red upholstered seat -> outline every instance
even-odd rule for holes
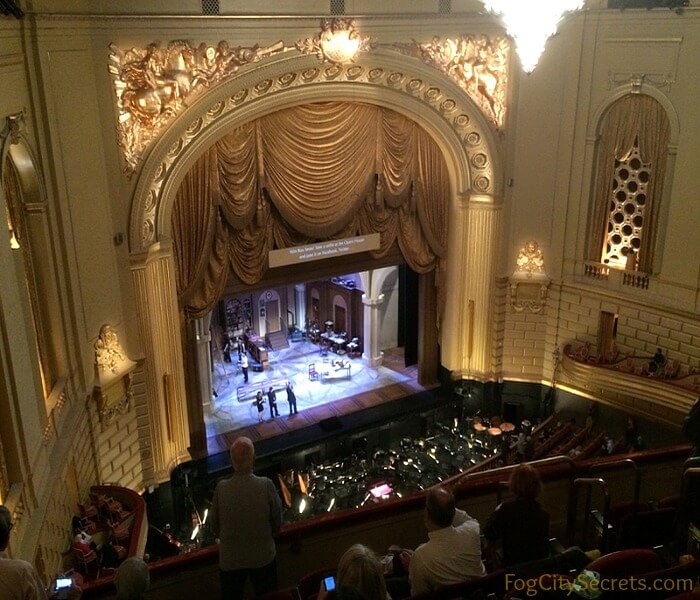
[[[653,550],[647,549],[627,549],[610,553],[592,561],[586,568],[591,571],[598,572],[602,578],[608,578],[627,577],[633,575],[639,575],[662,569],[665,565],[661,559]]]

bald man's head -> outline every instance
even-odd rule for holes
[[[449,490],[438,486],[430,489],[426,498],[426,516],[429,522],[436,528],[442,528],[450,526],[453,521],[456,509],[454,496]]]
[[[230,449],[230,455],[232,466],[236,472],[252,472],[255,460],[255,452],[253,442],[247,437],[238,437],[233,443]]]

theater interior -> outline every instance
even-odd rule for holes
[[[505,494],[509,473],[521,460],[535,465],[545,485],[541,500],[549,513],[553,556],[569,545],[601,552],[655,550],[655,569],[669,579],[700,576],[700,520],[696,488],[700,473],[700,261],[697,159],[700,154],[700,0],[562,0],[549,30],[535,26],[550,17],[535,0],[518,19],[507,21],[508,4],[480,0],[279,0],[268,4],[249,0],[0,0],[0,210],[8,231],[0,237],[0,501],[13,515],[7,556],[30,561],[45,584],[67,572],[89,598],[112,598],[115,568],[129,555],[147,559],[151,575],[149,598],[219,597],[218,546],[206,523],[215,484],[231,473],[228,448],[239,435],[255,442],[256,472],[273,480],[285,511],[276,549],[282,600],[306,600],[318,591],[318,573],[334,568],[346,548],[359,541],[383,555],[392,544],[412,549],[427,539],[422,517],[427,489],[443,484],[482,526]],[[501,570],[491,565],[489,576],[434,598],[509,597]],[[77,533],[93,540],[87,550],[75,546]]]

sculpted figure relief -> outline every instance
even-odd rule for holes
[[[173,41],[164,47],[152,42],[144,48],[121,49],[110,43],[109,70],[113,79],[119,112],[118,141],[127,162],[127,172],[132,173],[146,146],[166,123],[185,106],[187,99],[209,86],[235,73],[244,65],[255,62],[266,56],[282,51],[285,47],[281,41],[266,47],[255,46],[231,48],[225,40],[213,47],[202,43],[196,47],[185,41]]]
[[[95,351],[95,363],[100,371],[109,370],[113,372],[117,371],[120,364],[126,360],[125,354],[119,342],[117,332],[109,325],[104,325],[101,329],[97,340],[94,345]]]
[[[527,272],[530,276],[534,273],[544,273],[544,260],[542,252],[536,241],[532,240],[526,243],[524,247],[520,251],[517,260],[517,271],[522,272]]]
[[[422,58],[426,63],[439,69],[454,79],[478,104],[485,113],[497,126],[502,126],[505,113],[505,103],[508,59],[510,51],[509,42],[504,38],[491,39],[485,36],[463,36],[456,39],[449,38],[442,41],[436,37],[429,43],[419,45]]]

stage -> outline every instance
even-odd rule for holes
[[[317,344],[305,340],[291,343],[289,348],[269,352],[269,367],[260,372],[249,369],[249,380],[247,384],[237,363],[237,354],[233,352],[231,363],[223,362],[217,355],[214,362],[213,385],[216,395],[204,408],[209,455],[225,452],[234,438],[240,435],[246,435],[256,442],[297,431],[330,419],[401,399],[427,389],[417,383],[417,366],[404,367],[403,348],[386,349],[382,366],[375,368],[369,367],[363,358],[350,358],[330,352],[323,357]],[[257,411],[253,403],[254,390],[259,389],[266,393],[271,384],[276,388],[279,416],[272,420],[265,395],[264,423],[258,423]],[[283,388],[286,380],[292,383],[297,399],[298,414],[290,416],[286,393]]]

